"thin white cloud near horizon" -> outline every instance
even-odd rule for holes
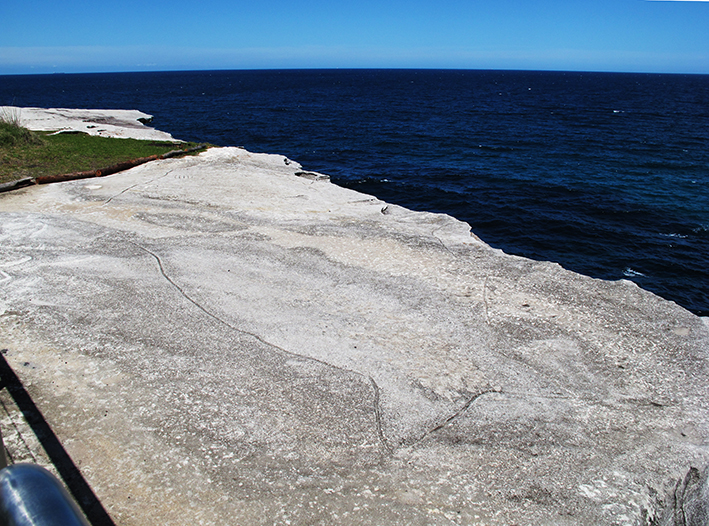
[[[197,12],[187,0],[92,2],[90,10],[77,3],[60,3],[44,0],[25,2],[0,2],[0,75],[25,74],[224,69],[359,68],[524,69],[709,74],[709,4],[702,7],[692,4],[709,0],[671,0],[570,2],[566,0],[549,0],[538,4],[513,0],[490,2],[415,0],[359,0],[356,4],[331,0],[265,0],[237,5],[226,0],[209,0]],[[87,29],[95,27],[122,27],[108,43]],[[145,31],[133,21],[157,19],[159,14],[164,20]],[[693,3],[685,6],[642,6],[643,2],[659,4],[671,2]],[[135,4],[131,10],[120,6]]]
[[[0,46],[0,74],[69,73],[140,71],[242,69],[377,68],[504,69],[559,70],[706,74],[709,70],[709,55],[700,53],[631,51],[619,52],[612,50],[556,49],[536,51],[514,50],[477,50],[447,47],[423,47],[400,49],[383,47],[317,46],[231,49],[158,46],[78,46],[13,48]]]

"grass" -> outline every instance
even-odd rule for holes
[[[175,149],[184,149],[194,147],[197,143],[183,143],[98,137],[79,133],[66,133],[55,135],[45,132],[33,132],[21,126],[19,115],[0,115],[0,184],[24,178],[51,175],[57,175],[81,171],[96,170],[137,158],[163,154]]]
[[[19,114],[3,110],[0,114],[0,148],[7,148],[25,145],[35,144],[39,144],[41,140],[38,135],[21,126]]]

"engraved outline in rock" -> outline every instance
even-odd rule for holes
[[[126,188],[120,192],[108,198],[102,205],[106,205],[110,203],[113,199],[118,197],[136,187],[142,185],[147,185],[152,183],[167,176],[175,170],[171,169],[163,175],[150,180],[149,181],[137,183]]]
[[[264,339],[259,335],[236,327],[211,312],[188,295],[166,272],[161,258],[157,254],[137,243],[130,241],[128,242],[151,256],[156,260],[161,274],[182,296],[205,314],[211,318],[232,330],[241,334],[249,336],[255,339],[261,343],[288,355],[302,359],[312,361],[343,372],[356,375],[367,380],[371,386],[374,396],[374,402],[373,407],[375,419],[377,436],[385,450],[390,453],[394,451],[388,442],[384,434],[381,415],[380,398],[380,389],[373,377],[365,375],[359,372],[340,367],[315,358],[299,354],[285,349]]]

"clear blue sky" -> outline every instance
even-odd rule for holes
[[[33,73],[206,69],[319,68],[435,68],[679,72],[709,74],[709,1],[591,0],[211,0],[198,1],[170,0],[0,0],[0,74]]]

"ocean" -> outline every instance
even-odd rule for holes
[[[627,279],[700,315],[709,316],[709,75],[689,75],[453,70],[260,70],[0,76],[0,105],[51,107],[137,109],[155,116],[152,125],[181,139],[244,147],[251,151],[283,154],[303,165],[305,169],[329,174],[333,182],[412,209],[446,213],[470,224],[472,231],[492,247],[534,259],[555,261],[570,270],[605,280]]]

